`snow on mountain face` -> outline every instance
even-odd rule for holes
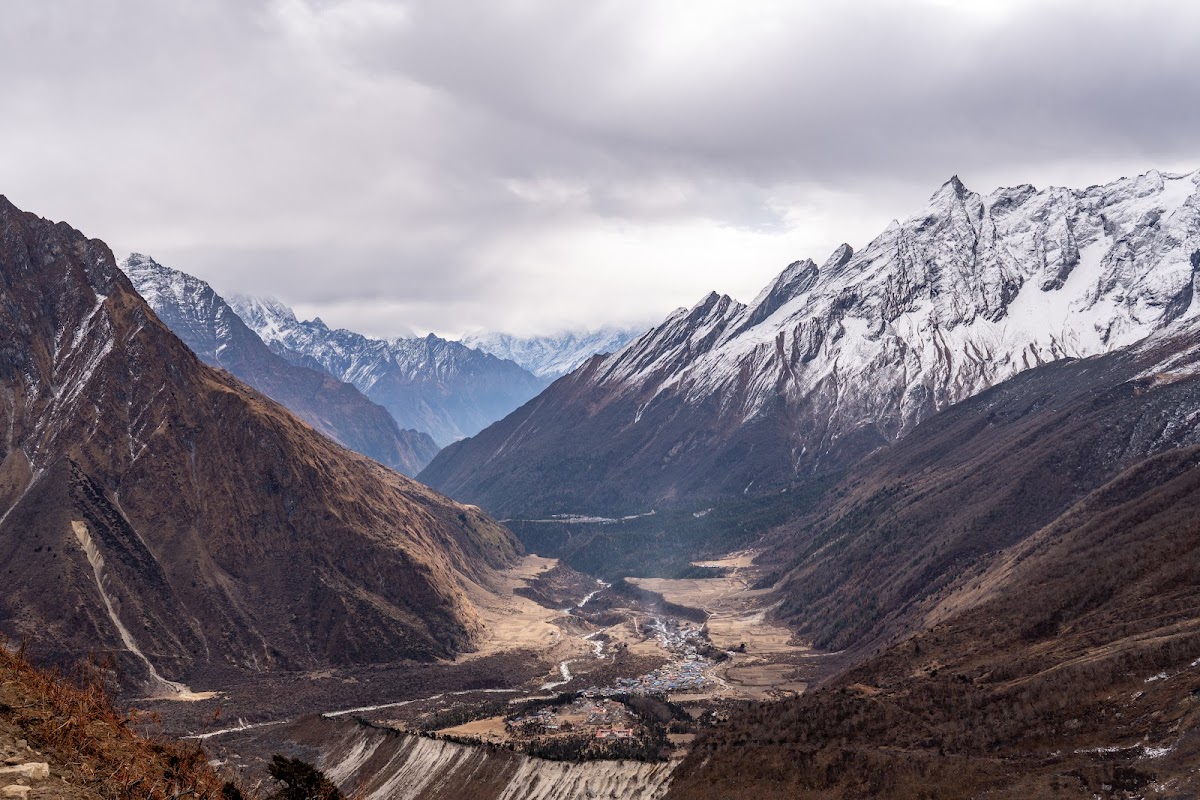
[[[552,380],[568,373],[594,355],[615,353],[644,331],[640,328],[626,329],[606,326],[594,331],[569,331],[547,336],[519,337],[503,333],[486,332],[468,335],[462,339],[462,343],[500,358],[513,361],[537,376]]]
[[[427,432],[441,444],[472,435],[537,395],[546,383],[517,364],[431,334],[422,338],[374,339],[346,329],[330,329],[322,320],[300,321],[289,307],[270,299],[235,297],[230,301],[239,316],[277,352],[298,364],[311,360],[338,377],[356,386],[367,396],[387,408],[402,426]]]
[[[183,339],[200,358],[211,365],[222,366],[221,355],[231,344],[236,316],[207,283],[185,273],[161,265],[148,256],[134,252],[120,266],[147,302],[172,330]]]
[[[1069,357],[1084,357],[1126,346],[1198,311],[1193,300],[1200,263],[1200,173],[1169,175],[1151,173],[1081,190],[1019,186],[979,196],[954,177],[939,189],[920,213],[890,226],[858,253],[843,244],[821,266],[807,259],[790,265],[748,305],[713,293],[691,309],[681,309],[620,351],[573,373],[559,392],[547,391],[530,413],[521,413],[436,459],[421,477],[449,494],[510,514],[572,504],[578,512],[617,486],[633,501],[651,503],[762,489],[841,462],[903,435],[923,418],[1037,364]],[[509,477],[517,460],[564,467],[586,459],[587,492],[563,480],[536,497],[551,476]]]
[[[828,395],[828,411],[847,427],[881,422],[891,436],[899,435],[933,410],[943,408],[1033,365],[1066,357],[1084,357],[1131,344],[1184,315],[1193,313],[1194,274],[1200,269],[1200,200],[1196,195],[1197,175],[1167,176],[1154,173],[1080,191],[1055,188],[1039,191],[1030,186],[999,190],[986,197],[968,191],[956,177],[942,187],[921,214],[891,226],[857,255],[844,245],[819,269],[812,261],[794,263],[749,305],[708,299],[686,315],[672,319],[609,360],[597,383],[629,387],[656,382],[659,391],[674,389],[696,404],[715,394],[738,398],[732,411],[749,420],[781,392],[795,398],[819,392]],[[674,329],[686,320],[686,338]]]

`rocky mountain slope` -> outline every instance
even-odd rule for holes
[[[815,691],[782,704],[754,707],[709,734],[678,771],[671,797],[1118,797],[1195,795],[1200,691],[1200,525],[1200,326],[1193,321],[1122,352],[1038,367],[927,420],[901,442],[858,465],[827,498],[821,511],[779,531],[774,556],[782,560],[781,611],[821,644],[858,650],[861,664]]]
[[[412,477],[434,457],[439,448],[426,433],[400,429],[386,409],[368,400],[356,388],[333,377],[323,369],[291,363],[272,351],[207,283],[185,273],[163,266],[144,254],[132,254],[120,266],[153,310],[206,364],[228,370],[235,377],[287,407],[318,430],[346,446]]]
[[[778,563],[784,598],[776,613],[789,619],[804,637],[828,649],[871,646],[922,624],[938,594],[1001,550],[1024,541],[1113,480],[1149,459],[1200,445],[1200,325],[1194,322],[1121,351],[1081,360],[1066,360],[1031,370],[930,418],[904,439],[857,464],[812,511],[775,531],[771,556]]]
[[[66,662],[90,651],[113,657],[124,682],[158,694],[184,694],[187,683],[210,683],[231,670],[309,669],[329,665],[443,657],[471,647],[480,623],[463,585],[489,581],[493,568],[510,563],[516,546],[509,533],[475,509],[460,506],[317,433],[281,406],[202,362],[161,322],[117,267],[107,246],[68,227],[22,212],[0,198],[0,576],[0,626],[6,635],[32,637],[37,657]]]
[[[475,437],[443,451],[420,476],[432,486],[505,515],[633,512],[664,504],[706,502],[715,496],[768,491],[811,475],[843,470],[865,454],[908,433],[920,420],[1039,363],[1112,351],[1195,313],[1195,276],[1200,267],[1200,205],[1195,174],[1178,176],[1153,173],[1079,190],[1018,186],[979,196],[954,177],[936,192],[925,209],[901,223],[895,222],[858,253],[844,244],[821,265],[805,260],[791,265],[748,305],[714,294],[674,315],[612,356],[594,358],[530,403]]]
[[[401,426],[425,432],[441,445],[472,435],[535,396],[546,382],[514,363],[430,334],[423,338],[374,339],[345,329],[332,330],[319,319],[300,321],[289,307],[272,300],[236,296],[229,301],[237,313],[272,349],[294,363],[317,364],[340,379],[352,384],[370,399],[388,409]]]
[[[471,334],[462,339],[463,344],[518,364],[540,378],[554,380],[570,372],[595,355],[615,353],[645,331],[641,328],[619,328],[608,326],[592,331],[570,331],[544,336],[519,337],[503,333],[487,332]]]

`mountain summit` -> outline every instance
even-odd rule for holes
[[[1098,354],[1130,344],[1195,313],[1195,276],[1200,267],[1200,204],[1196,174],[1151,173],[1084,189],[1012,187],[981,196],[951,178],[916,215],[890,226],[860,251],[841,246],[819,268],[812,260],[793,263],[748,306],[714,292],[691,309],[681,310],[613,355],[594,358],[529,404],[477,436],[446,449],[420,475],[431,485],[502,514],[635,511],[665,503],[701,502],[718,495],[766,491],[820,471],[837,470],[910,431],[922,419],[1037,364]]]

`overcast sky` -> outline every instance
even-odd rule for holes
[[[649,323],[715,289],[746,301],[790,261],[809,256],[820,261],[842,240],[861,247],[893,218],[910,216],[953,173],[980,192],[1015,183],[1087,185],[1153,169],[1187,171],[1200,166],[1200,2],[1022,0],[778,2],[679,0],[509,0],[402,2],[375,0],[9,0],[0,27],[0,192],[28,211],[69,222],[124,255],[135,250],[210,281],[220,292],[271,294],[327,321],[382,336],[409,330],[453,335],[484,328],[525,333],[612,323]]]

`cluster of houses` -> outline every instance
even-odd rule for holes
[[[666,694],[676,692],[696,691],[711,686],[713,679],[709,673],[710,661],[702,658],[694,653],[690,653],[681,661],[670,663],[648,674],[635,678],[626,678],[618,679],[614,688],[599,690],[599,694],[608,695],[624,694],[641,695]]]
[[[663,648],[669,651],[682,654],[696,653],[696,643],[703,641],[703,634],[699,626],[670,619],[664,620],[655,617],[645,626],[655,637]]]
[[[561,726],[554,707],[544,707],[525,715],[505,721],[505,728],[510,733],[533,735],[545,732],[559,731]]]
[[[547,706],[506,722],[506,729],[511,733],[522,735],[537,735],[546,733],[571,732],[594,729],[597,739],[614,739],[632,738],[635,733],[635,718],[622,703],[594,695],[582,696],[566,706]]]
[[[634,737],[634,728],[618,728],[598,728],[595,733],[595,737],[600,740],[611,739],[629,739]]]
[[[605,698],[598,700],[584,696],[575,702],[569,709],[586,713],[586,724],[600,726],[606,725],[611,726],[615,723],[626,721],[630,716],[628,711],[622,703]]]
[[[585,696],[609,697],[622,694],[635,695],[659,695],[677,692],[697,691],[709,687],[714,681],[710,670],[714,662],[698,654],[697,645],[703,643],[703,635],[699,626],[668,620],[653,619],[647,626],[663,648],[678,656],[679,660],[669,663],[650,673],[639,677],[618,679],[613,687],[599,688],[593,687],[584,692]]]

